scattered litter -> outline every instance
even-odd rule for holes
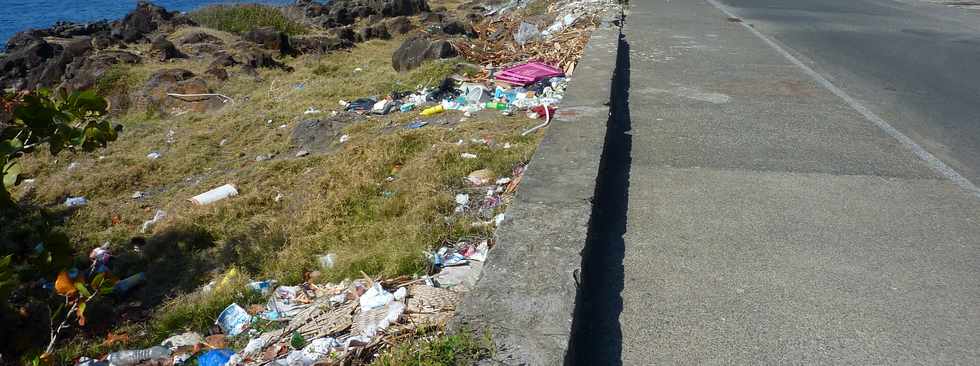
[[[135,191],[131,196],[132,199],[140,199],[145,198],[146,194],[144,192],[140,191]]]
[[[317,114],[321,113],[321,111],[311,106],[307,110],[303,112],[305,116],[306,115]],[[270,122],[271,124],[271,119]]]
[[[159,222],[165,219],[167,215],[165,211],[157,209],[152,219],[148,220],[149,221],[144,221],[141,227],[141,233],[145,233],[149,230],[155,225]]]
[[[308,150],[300,150],[294,155],[297,157],[304,157],[310,154]]]
[[[151,160],[155,160],[161,157],[161,154],[157,152],[152,152],[148,154],[147,155],[146,157]]]
[[[380,284],[377,283],[369,289],[360,297],[359,302],[362,310],[369,310],[382,307],[394,300],[394,296],[382,288]]]
[[[317,257],[321,268],[325,269],[329,269],[333,268],[336,262],[336,254],[332,253],[328,253],[328,254]]]
[[[186,332],[181,334],[172,336],[164,340],[160,345],[166,347],[173,349],[181,347],[192,347],[204,343],[204,338],[199,334],[195,332]]]
[[[488,184],[493,181],[494,181],[495,175],[493,171],[489,169],[482,169],[471,172],[466,178],[467,183],[473,186],[483,186]]]
[[[197,360],[197,364],[200,366],[224,366],[228,364],[230,359],[235,355],[235,351],[228,349],[212,349],[200,355]]]
[[[80,166],[79,163],[75,162],[73,162],[68,165],[67,169],[69,172],[74,170],[78,168]]]
[[[82,196],[78,196],[80,197],[68,197],[65,202],[64,205],[70,208],[84,206],[88,204],[88,200],[84,197]]]
[[[136,350],[126,350],[110,353],[107,357],[109,364],[113,366],[133,366],[147,362],[165,359],[171,356],[171,350],[165,347],[159,346],[154,346],[146,349]]]
[[[113,287],[113,293],[116,295],[124,295],[132,289],[141,284],[144,283],[146,278],[144,272],[139,272],[124,279],[117,282]]]
[[[433,107],[427,108],[421,111],[420,115],[423,116],[430,116],[444,112],[446,110],[444,106],[442,105],[438,105]]]
[[[541,34],[536,26],[530,23],[525,22],[521,22],[517,32],[514,36],[514,40],[521,46],[523,46],[528,42],[532,40],[541,36]]]
[[[188,199],[193,203],[199,205],[205,205],[219,201],[229,197],[238,195],[239,193],[235,186],[231,184],[227,184]]]
[[[216,323],[227,335],[234,337],[241,333],[248,327],[252,320],[252,316],[243,308],[236,304],[231,304],[224,309],[218,316]]]
[[[477,158],[477,155],[470,153],[462,153],[461,156],[461,158],[468,159],[473,159]]]
[[[410,129],[418,129],[428,125],[428,122],[422,121],[417,121],[412,123],[407,126]]]
[[[265,280],[263,281],[253,281],[248,284],[248,288],[254,291],[258,292],[264,296],[268,296],[271,292],[277,281],[273,280]]]
[[[344,134],[339,138],[339,142],[341,143],[345,143],[350,140],[350,136],[346,134]]]

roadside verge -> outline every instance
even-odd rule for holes
[[[619,49],[622,12],[618,7],[607,11],[599,28],[594,31],[569,85],[561,109],[529,165],[519,190],[507,213],[507,219],[496,232],[497,244],[491,252],[479,282],[466,297],[457,314],[457,326],[491,334],[497,349],[495,360],[510,364],[549,365],[562,364],[569,346],[578,289],[576,274],[581,265],[590,225],[600,163],[606,142],[614,73]]]

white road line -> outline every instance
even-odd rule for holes
[[[896,129],[882,118],[821,75],[795,57],[775,42],[745,22],[741,22],[741,25],[766,43],[791,62],[802,69],[818,83],[842,99],[849,105],[867,119],[907,148],[939,174],[980,199],[980,188],[936,157],[907,136]],[[738,18],[728,7],[715,0],[705,0],[729,17]]]

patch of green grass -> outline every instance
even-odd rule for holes
[[[456,334],[431,337],[420,336],[413,340],[400,344],[379,356],[371,365],[376,366],[400,366],[404,365],[435,366],[472,365],[483,359],[487,359],[493,356],[493,343],[489,335],[477,337],[468,331],[464,331]]]
[[[117,64],[110,67],[102,76],[97,79],[95,86],[95,92],[102,96],[119,95],[128,94],[130,90],[138,84],[139,80],[131,71],[131,67],[126,65],[121,65]]]
[[[199,24],[206,27],[223,31],[240,34],[262,27],[271,27],[291,35],[304,34],[308,32],[307,28],[301,24],[287,18],[279,8],[256,4],[248,4],[246,5],[214,5],[201,8],[190,13],[190,17]]]

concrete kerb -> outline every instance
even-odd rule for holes
[[[495,361],[505,364],[538,365],[562,365],[569,346],[577,289],[575,273],[582,264],[581,255],[586,243],[600,162],[606,138],[613,73],[616,67],[623,10],[618,7],[606,11],[599,28],[594,31],[571,80],[559,111],[528,167],[519,190],[506,214],[507,219],[496,232],[496,245],[490,253],[480,279],[461,304],[452,328],[465,328],[481,334],[488,332],[497,347]]]

